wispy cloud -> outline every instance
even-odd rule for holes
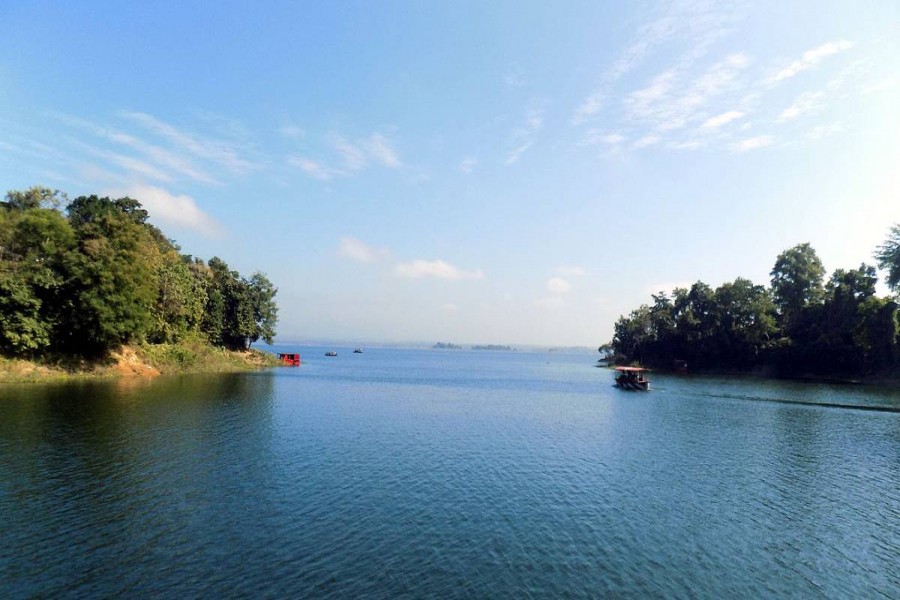
[[[511,135],[513,149],[509,152],[505,161],[505,165],[510,165],[515,164],[528,149],[532,147],[536,134],[542,129],[544,110],[542,107],[533,107],[526,111],[524,123],[514,129]]]
[[[827,57],[834,55],[853,47],[853,43],[846,40],[828,42],[817,47],[806,51],[800,58],[792,62],[778,71],[772,78],[772,82],[776,83],[786,79],[791,78],[803,71],[813,67]]]
[[[236,143],[229,141],[207,137],[201,137],[195,134],[184,131],[147,113],[131,111],[120,111],[120,116],[136,123],[151,133],[165,139],[176,149],[202,159],[207,160],[235,175],[243,175],[259,169],[260,165],[244,156],[242,148]]]
[[[411,278],[426,278],[426,277],[450,280],[479,279],[485,278],[482,270],[464,270],[440,259],[431,261],[418,259],[409,262],[396,265],[394,271],[398,277]]]
[[[375,262],[390,255],[388,250],[371,246],[354,237],[346,236],[340,238],[338,250],[337,252],[339,256],[360,262],[369,263]]]
[[[474,157],[466,157],[459,163],[458,168],[460,172],[467,174],[472,173],[478,164],[478,160]]]
[[[576,125],[596,117],[607,103],[610,95],[610,89],[618,80],[638,67],[663,46],[669,48],[678,42],[681,49],[677,56],[675,70],[695,63],[720,39],[725,36],[743,16],[743,2],[711,2],[703,0],[675,0],[662,4],[652,17],[637,27],[632,42],[628,44],[602,76],[599,84],[575,109],[572,120]]]
[[[704,128],[718,128],[744,116],[744,113],[739,111],[732,110],[707,119],[702,126]]]
[[[616,132],[611,133],[595,128],[586,131],[579,145],[591,145],[604,144],[610,146],[615,146],[624,142],[627,138],[621,134]]]
[[[331,164],[323,160],[311,158],[305,155],[288,157],[288,164],[298,168],[311,177],[325,181],[340,177],[347,177],[366,169],[373,163],[386,168],[395,169],[401,168],[403,164],[396,149],[387,137],[379,132],[375,132],[367,137],[354,140],[350,140],[337,133],[329,133],[325,139],[325,145],[338,159]]]
[[[552,277],[546,283],[546,287],[549,292],[553,294],[564,294],[570,292],[572,288],[570,283],[560,277]]]
[[[191,196],[174,194],[162,188],[148,185],[134,185],[123,189],[108,190],[104,193],[114,197],[129,196],[139,201],[148,212],[152,220],[162,224],[191,230],[210,238],[221,238],[224,233],[222,226],[213,218],[199,208],[195,200]]]
[[[792,105],[782,111],[776,119],[777,122],[791,121],[803,115],[814,113],[821,109],[823,105],[822,99],[825,95],[821,92],[804,92],[794,101]]]
[[[301,170],[311,177],[321,180],[326,181],[330,180],[337,176],[342,175],[342,171],[331,168],[317,161],[301,156],[292,156],[287,159],[288,164]]]
[[[709,67],[698,75],[691,77],[677,68],[669,68],[652,79],[648,85],[631,93],[626,99],[626,106],[630,120],[648,125],[659,131],[668,131],[680,129],[691,123],[697,123],[704,115],[704,108],[718,98],[739,88],[739,75],[750,63],[749,58],[740,52],[727,56]]]
[[[634,148],[643,148],[659,144],[663,140],[660,136],[651,134],[643,136],[634,142],[633,145]]]
[[[762,135],[742,140],[732,145],[732,149],[739,152],[743,152],[761,148],[772,145],[775,141],[773,137],[768,135]]]

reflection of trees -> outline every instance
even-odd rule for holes
[[[16,548],[17,556],[10,565],[10,575],[24,585],[25,595],[50,595],[64,590],[77,595],[101,588],[113,594],[129,589],[140,578],[168,567],[173,552],[189,553],[206,526],[217,519],[218,506],[240,485],[244,499],[264,473],[271,431],[272,375],[267,373],[190,377],[164,377],[138,382],[88,382],[60,385],[4,387],[0,392],[0,498],[9,500],[0,503],[0,548]]]

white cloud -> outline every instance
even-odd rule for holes
[[[821,101],[824,95],[822,92],[805,92],[798,97],[791,106],[782,111],[775,122],[783,122],[793,120],[802,115],[816,112],[821,109],[823,105]]]
[[[174,179],[173,175],[181,175],[199,182],[208,183],[219,183],[214,177],[194,164],[189,157],[168,150],[127,133],[72,116],[59,113],[50,113],[65,124],[79,128],[105,140],[131,148],[144,156],[150,162],[146,163],[137,159],[121,157],[114,162],[133,171],[137,170],[152,178],[164,181],[170,181]],[[149,170],[146,166],[134,167],[139,164],[145,165],[152,164],[154,168]]]
[[[459,309],[458,305],[451,303],[447,303],[440,306],[440,309],[446,312],[450,313],[454,313],[458,311]]]
[[[702,127],[707,128],[717,128],[731,122],[744,116],[743,112],[732,110],[707,119],[703,124]]]
[[[505,161],[505,165],[511,165],[516,163],[520,158],[522,154],[526,151],[532,146],[533,142],[529,141],[517,147],[512,150]]]
[[[642,148],[652,146],[657,144],[663,139],[659,136],[650,134],[642,137],[634,142],[633,146],[636,148]]]
[[[204,138],[183,131],[146,113],[122,111],[120,115],[139,124],[149,131],[167,140],[179,150],[210,161],[234,174],[241,175],[260,167],[242,155],[243,151],[238,144],[218,139]]]
[[[740,74],[749,64],[749,59],[743,54],[738,53],[729,55],[714,64],[698,75],[688,78],[685,68],[672,67],[655,76],[646,86],[629,94],[625,101],[628,116],[631,120],[648,124],[658,131],[670,131],[680,129],[703,116],[702,108],[721,96],[739,89],[744,83],[740,78]],[[714,127],[715,117],[706,123],[713,122],[707,127]],[[729,116],[724,118],[737,118],[732,114],[725,113]]]
[[[400,277],[411,278],[417,278],[432,277],[442,279],[454,280],[471,279],[480,279],[484,278],[484,273],[480,270],[466,271],[442,260],[427,261],[427,260],[418,259],[407,263],[403,263],[396,265],[394,270],[396,275]]]
[[[573,119],[573,124],[578,124],[590,118],[600,111],[603,106],[605,97],[605,93],[597,91],[587,97],[576,110]]]
[[[586,271],[584,268],[579,266],[564,265],[562,266],[558,266],[556,270],[560,275],[572,277],[580,277],[585,275]]]
[[[332,151],[338,155],[340,166],[332,166],[323,161],[301,156],[288,157],[289,164],[299,168],[311,177],[325,181],[340,177],[347,177],[369,167],[371,162],[392,169],[401,168],[403,164],[397,152],[389,140],[382,133],[376,132],[367,137],[352,141],[336,133],[332,133],[326,136],[326,144]]]
[[[401,167],[402,164],[396,151],[386,138],[381,133],[373,133],[364,143],[365,147],[369,155],[377,162],[386,167],[395,169]]]
[[[839,53],[852,47],[854,43],[844,40],[828,42],[816,48],[804,52],[801,58],[792,62],[787,66],[778,71],[772,79],[773,83],[778,82],[793,77],[802,71],[811,68],[825,58]]]
[[[701,142],[694,140],[683,141],[673,142],[668,145],[671,148],[677,150],[695,150],[701,147]]]
[[[386,257],[390,254],[388,250],[374,247],[366,244],[360,240],[349,236],[345,236],[340,239],[338,250],[339,256],[360,262],[371,263]]]
[[[106,192],[111,196],[128,196],[138,200],[148,212],[153,220],[164,225],[170,225],[195,231],[207,237],[218,238],[224,234],[221,225],[199,208],[192,197],[185,195],[175,195],[161,188],[148,185],[134,185],[123,189]]]
[[[325,181],[330,180],[336,176],[343,174],[343,172],[331,168],[317,161],[303,157],[296,156],[288,158],[288,163],[293,166],[299,168],[311,177]]]
[[[767,135],[761,135],[751,138],[745,139],[733,144],[732,149],[736,151],[742,152],[760,148],[772,145],[774,142],[774,137]]]
[[[524,125],[516,128],[512,131],[511,136],[513,148],[507,156],[505,163],[507,165],[515,164],[520,159],[521,155],[533,145],[535,135],[542,128],[543,122],[543,108],[530,108],[525,115]]]
[[[571,291],[571,284],[567,281],[559,277],[553,277],[548,280],[546,284],[547,290],[553,294],[564,294]]]
[[[344,167],[348,171],[357,171],[367,166],[368,162],[365,151],[361,145],[352,143],[342,136],[335,134],[331,134],[328,138],[328,143],[330,147],[338,153],[341,157]]]
[[[468,174],[472,172],[478,164],[478,160],[473,157],[466,157],[459,163],[458,168],[462,173]]]
[[[588,146],[602,143],[607,145],[614,146],[618,145],[625,141],[626,137],[619,133],[607,133],[601,129],[593,128],[586,131],[579,145]]]

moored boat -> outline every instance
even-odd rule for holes
[[[649,369],[638,367],[617,366],[616,369],[615,385],[620,388],[628,390],[649,391],[650,387],[650,382],[645,374],[649,372]]]
[[[363,350],[361,348],[357,348],[352,352],[357,353],[363,353]]]
[[[330,357],[338,357],[337,352],[333,351],[330,351],[325,353],[325,356]]]

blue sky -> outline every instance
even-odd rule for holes
[[[740,275],[765,284],[778,252],[803,241],[813,244],[829,271],[866,262],[900,215],[900,6],[896,1],[838,2],[404,2],[242,3],[10,2],[0,5],[0,179],[7,190],[41,184],[79,194],[131,195],[144,203],[155,222],[187,252],[207,258],[217,255],[244,274],[261,269],[279,286],[280,341],[320,340],[595,345],[610,339],[614,320],[659,291],[701,279],[715,286]]]

